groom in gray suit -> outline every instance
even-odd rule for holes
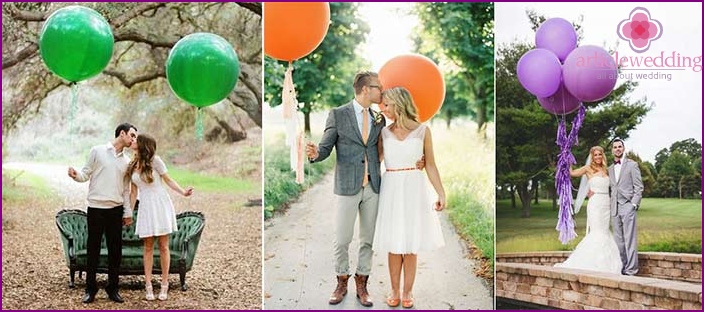
[[[337,286],[329,300],[329,304],[339,304],[346,294],[350,270],[348,249],[353,235],[355,222],[358,214],[360,219],[359,234],[359,255],[355,277],[357,296],[362,306],[371,307],[373,303],[367,289],[367,284],[371,268],[373,239],[375,230],[380,182],[380,162],[377,147],[378,138],[381,130],[385,125],[385,119],[369,109],[371,103],[380,103],[382,89],[376,72],[361,72],[355,76],[353,84],[355,98],[350,102],[331,111],[328,116],[323,136],[318,147],[313,143],[307,143],[306,154],[311,162],[317,162],[327,159],[334,146],[337,152],[334,191],[337,196],[336,209],[336,231],[334,245],[335,269],[337,276]]]
[[[612,140],[612,152],[614,156],[614,162],[608,169],[610,180],[610,205],[614,238],[618,247],[623,265],[622,274],[627,275],[635,275],[639,270],[637,247],[636,214],[642,198],[643,186],[640,170],[637,162],[627,159],[624,155],[625,146],[623,141],[619,138]]]

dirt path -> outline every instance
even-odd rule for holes
[[[190,289],[182,293],[178,288],[178,274],[171,274],[169,300],[162,302],[144,300],[144,276],[120,276],[120,293],[126,302],[120,305],[109,301],[105,292],[100,290],[95,303],[85,305],[80,301],[85,289],[85,281],[77,277],[75,289],[68,288],[68,272],[54,220],[55,213],[63,208],[84,209],[88,183],[75,183],[67,175],[67,166],[32,163],[4,163],[3,168],[23,170],[42,177],[60,200],[48,203],[28,197],[22,208],[3,204],[2,261],[2,309],[185,309],[193,310],[206,309],[261,309],[261,207],[247,207],[248,200],[262,196],[259,189],[246,194],[236,193],[197,193],[188,200],[171,193],[177,212],[188,211],[200,211],[206,216],[206,225],[198,249],[193,268],[185,277]],[[99,286],[103,287],[108,275],[98,274]]]
[[[349,291],[343,302],[337,305],[329,305],[327,301],[336,284],[333,263],[334,210],[333,179],[331,173],[320,183],[303,194],[298,202],[292,205],[285,216],[278,216],[265,223],[264,282],[264,309],[285,309],[289,310],[312,309],[368,309],[358,304],[353,280],[348,284]],[[472,274],[475,263],[468,259],[464,245],[443,213],[441,217],[446,246],[432,253],[421,253],[418,257],[418,269],[414,291],[416,309],[461,310],[475,309],[492,310],[494,302],[491,293],[484,281]],[[384,303],[389,287],[386,255],[375,254],[369,285],[369,291],[374,301],[373,309],[391,309]],[[356,226],[354,238],[350,246],[350,260],[356,259],[358,245]],[[357,264],[353,260],[352,267]]]

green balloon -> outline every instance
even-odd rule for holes
[[[112,56],[114,40],[110,26],[103,16],[94,10],[81,6],[69,6],[58,10],[51,14],[44,24],[40,34],[39,45],[42,58],[47,67],[55,74],[64,79],[73,82],[81,81],[99,74],[108,64]]]
[[[179,40],[170,52],[166,64],[166,76],[172,90],[179,98],[199,108],[214,104],[224,99],[234,89],[240,71],[238,58],[232,46],[223,38],[217,35],[209,33],[193,33]]]

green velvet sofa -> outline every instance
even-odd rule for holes
[[[186,291],[187,287],[185,281],[186,273],[192,268],[197,249],[205,223],[204,215],[199,212],[181,212],[177,216],[178,231],[170,234],[169,245],[171,258],[169,273],[179,274],[181,289]],[[75,288],[74,278],[78,271],[80,278],[87,268],[87,212],[75,209],[60,210],[56,215],[56,224],[60,233],[65,258],[69,271],[69,288]],[[144,275],[142,253],[143,255],[143,242],[135,233],[135,221],[129,226],[122,229],[122,257],[120,275]],[[107,273],[107,249],[103,235],[98,269],[97,273]],[[157,275],[161,273],[158,244],[155,242],[153,274]],[[136,221],[138,209],[135,209],[133,217]]]

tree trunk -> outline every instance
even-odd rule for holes
[[[512,209],[516,209],[516,202],[515,198],[516,192],[516,187],[515,185],[511,185],[509,188],[511,196],[511,205]]]
[[[538,182],[534,179],[533,178],[533,183],[535,191],[534,194],[534,204],[538,205],[538,198],[539,194],[538,189]]]
[[[304,112],[304,129],[305,135],[310,136],[311,132],[310,121],[310,112]]]
[[[482,138],[485,139],[486,137],[485,129],[485,125],[487,121],[485,100],[486,96],[483,88],[478,88],[477,93],[477,99],[481,99],[477,108],[477,119],[476,121],[478,125],[478,129],[476,130],[480,133]]]
[[[522,203],[523,212],[522,213],[522,218],[529,218],[530,216],[532,194],[528,189],[528,183],[522,182],[518,187],[518,191],[519,197]]]

